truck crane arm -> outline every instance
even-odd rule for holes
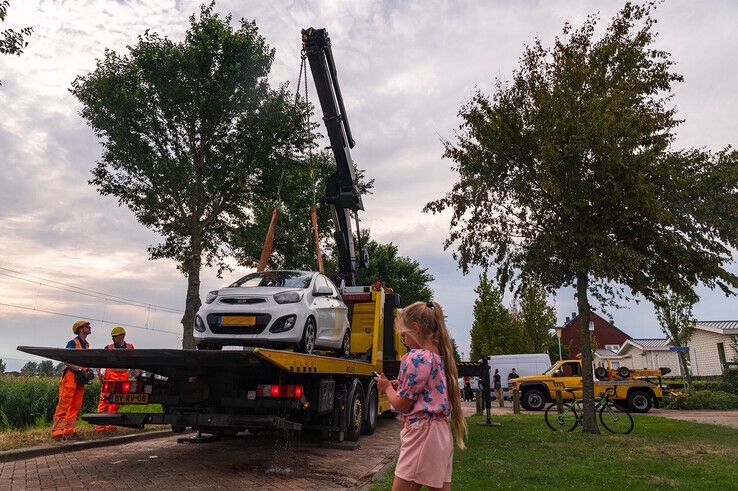
[[[330,205],[336,229],[335,236],[338,254],[339,275],[344,286],[355,286],[357,282],[357,274],[360,263],[356,253],[351,222],[351,212],[357,212],[364,209],[361,194],[358,189],[354,165],[350,152],[354,144],[339,85],[329,37],[325,29],[308,28],[302,31],[303,50],[308,60],[323,114],[323,118],[337,166],[336,172],[327,179],[326,190],[321,202]]]

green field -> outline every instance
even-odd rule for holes
[[[602,489],[650,490],[663,489],[738,489],[738,430],[642,415],[635,415],[635,430],[628,436],[582,434],[578,431],[563,434],[551,432],[540,415],[495,417],[504,426],[491,428],[476,426],[481,417],[469,418],[469,438],[466,451],[456,449],[453,470],[453,489]],[[393,470],[389,470],[385,477],[373,485],[372,490],[390,490]]]

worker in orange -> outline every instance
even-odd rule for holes
[[[118,369],[106,368],[103,373],[102,368],[98,373],[102,382],[99,402],[98,407],[98,414],[103,413],[117,413],[119,405],[109,402],[110,394],[104,391],[104,383],[116,381],[129,381],[129,373],[128,369]],[[120,326],[116,326],[111,330],[112,343],[107,345],[105,349],[113,350],[114,349],[125,349],[130,350],[134,349],[133,345],[125,341],[126,330]],[[99,425],[95,427],[97,432],[112,431],[117,428],[113,425]],[[137,379],[140,374],[139,370],[134,370],[134,375]]]
[[[94,372],[86,368],[67,363],[61,378],[57,406],[55,412],[52,427],[52,437],[58,441],[78,438],[75,429],[77,417],[82,406],[84,393],[86,384],[94,378]],[[86,339],[91,333],[91,326],[89,322],[81,320],[73,323],[72,330],[76,337],[69,341],[66,346],[67,349],[89,349],[89,344]]]

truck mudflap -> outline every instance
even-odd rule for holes
[[[248,429],[279,430],[281,429],[298,431],[302,430],[302,425],[277,416],[265,415],[240,415],[218,414],[186,413],[104,413],[100,414],[88,413],[82,416],[83,420],[91,424],[100,425],[112,425],[125,427],[140,428],[152,424],[182,426],[196,428],[207,432],[207,428],[225,428]]]
[[[261,367],[272,366],[291,373],[309,373],[362,376],[371,376],[372,371],[383,369],[363,361],[254,347],[248,347],[238,351],[222,351],[162,349],[110,350],[103,349],[71,350],[60,348],[18,346],[19,351],[63,362],[91,368],[122,368],[139,369],[165,376],[188,374],[193,376],[215,370],[237,373],[249,372]]]

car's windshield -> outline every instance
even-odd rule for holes
[[[233,283],[230,287],[268,287],[307,288],[310,284],[312,275],[308,273],[296,271],[265,271],[263,272],[253,273],[246,276]]]
[[[558,364],[554,364],[543,372],[544,375],[547,375],[554,371],[558,366]]]

